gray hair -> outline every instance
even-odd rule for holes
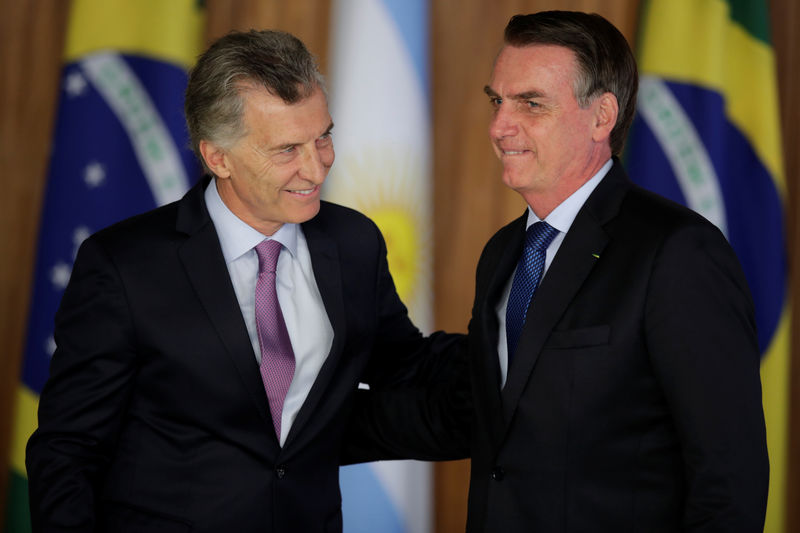
[[[505,30],[504,39],[506,44],[517,47],[539,44],[561,46],[569,49],[575,54],[578,71],[573,89],[575,97],[581,107],[587,107],[593,98],[605,92],[610,92],[616,96],[619,108],[617,121],[610,135],[610,146],[613,154],[618,155],[622,152],[627,134],[634,117],[636,97],[638,89],[638,75],[635,58],[626,40],[619,30],[600,15],[568,11],[544,11],[535,14],[517,15],[511,18]]]
[[[216,41],[201,55],[189,74],[184,106],[187,125],[192,148],[208,173],[209,171],[200,153],[199,144],[201,140],[211,141],[228,147],[244,135],[242,90],[249,85],[262,87],[288,104],[292,104],[310,96],[318,88],[325,90],[324,79],[313,56],[299,39],[286,32],[266,30],[262,31],[251,30],[247,32],[233,31]]]

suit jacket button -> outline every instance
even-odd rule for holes
[[[491,475],[492,479],[496,481],[502,481],[505,473],[502,467],[498,466],[497,466],[492,469]]]
[[[275,472],[278,479],[282,479],[285,477],[286,473],[286,466],[284,465],[279,465],[278,467],[277,465]]]

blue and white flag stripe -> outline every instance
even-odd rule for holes
[[[54,345],[52,339],[53,318],[70,273],[78,245],[92,233],[122,219],[179,198],[189,187],[189,176],[196,178],[198,170],[194,157],[187,148],[186,132],[182,112],[186,73],[181,67],[152,59],[103,52],[66,65],[43,209],[25,356],[23,366],[23,383],[39,394],[48,375],[49,361]]]
[[[387,242],[389,266],[399,293],[416,324],[423,330],[430,330],[432,309],[431,300],[431,130],[428,70],[428,6],[426,0],[334,0],[333,5],[331,64],[329,76],[331,112],[335,123],[334,140],[337,158],[323,192],[327,199],[356,208],[371,217],[379,226]],[[376,532],[427,533],[431,527],[431,467],[424,463],[405,461],[352,466],[341,469],[344,533]]]
[[[189,187],[189,181],[181,161],[179,150],[148,95],[147,91],[120,55],[113,53],[96,53],[81,61],[83,70],[100,93],[109,107],[113,110],[126,132],[142,170],[158,205],[162,205],[179,199]]]

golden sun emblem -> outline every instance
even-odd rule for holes
[[[359,157],[344,157],[337,160],[325,185],[325,199],[355,208],[365,214],[377,224],[386,242],[389,267],[399,296],[408,307],[413,319],[424,323],[430,313],[430,299],[429,283],[431,267],[431,240],[429,218],[430,195],[432,191],[427,179],[428,173],[417,157],[399,157],[396,149],[361,152]]]
[[[389,267],[399,295],[405,301],[409,301],[412,295],[412,290],[417,282],[419,267],[419,243],[417,225],[407,210],[396,207],[377,207],[365,213],[379,226],[386,242]]]

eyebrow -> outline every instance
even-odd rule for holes
[[[273,149],[277,152],[282,151],[298,146],[303,143],[287,143],[283,145],[277,146]],[[335,124],[331,121],[329,125],[325,131],[320,135],[320,137],[331,133]]]
[[[540,91],[534,90],[530,90],[524,92],[512,95],[511,94],[509,98],[513,100],[525,100],[537,98],[540,98],[544,96]],[[484,92],[490,97],[500,97],[490,86],[486,85],[484,88]]]

